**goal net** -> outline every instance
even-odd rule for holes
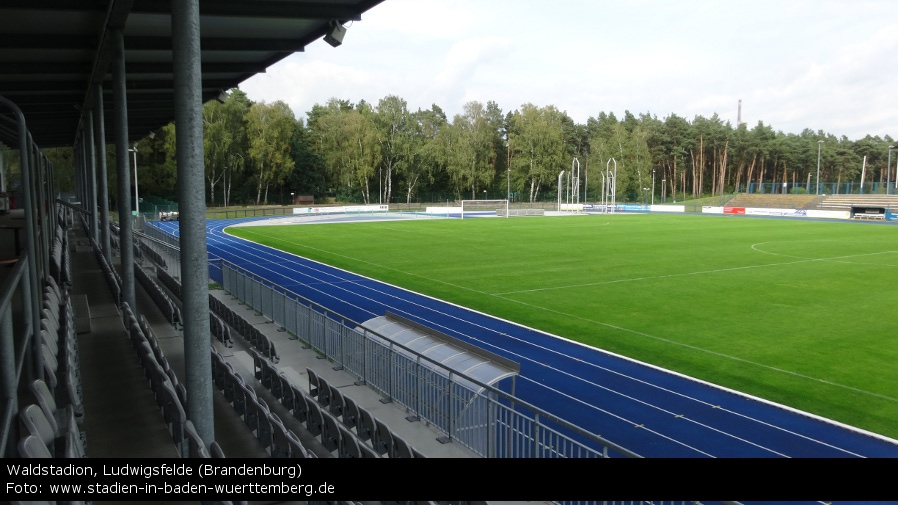
[[[480,217],[493,216],[508,217],[509,213],[508,199],[501,200],[462,200],[461,205],[461,218],[472,217]]]

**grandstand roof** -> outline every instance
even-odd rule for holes
[[[119,27],[123,30],[126,64],[129,132],[130,140],[137,140],[174,119],[174,108],[171,17],[172,0],[4,0],[0,5],[0,95],[15,103],[23,112],[35,143],[41,147],[71,146],[74,142],[82,113],[93,105],[92,84],[103,83],[106,124],[112,124],[111,31]],[[361,19],[361,15],[383,0],[200,0],[200,18],[203,102],[213,99],[294,52],[324,36],[333,20],[343,23]],[[15,144],[7,110],[0,112],[0,141],[11,147]],[[111,142],[114,132],[107,127],[107,140]]]

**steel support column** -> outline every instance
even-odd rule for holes
[[[215,439],[210,348],[209,300],[208,295],[209,274],[205,222],[205,207],[201,60],[200,51],[199,0],[172,0],[171,5],[174,87],[174,106],[176,129],[177,177],[178,183],[182,298],[184,322],[184,344],[186,387],[188,393],[187,414],[207,446]]]
[[[130,174],[128,146],[128,124],[124,40],[121,29],[112,29],[111,33],[112,37],[113,56],[111,62],[114,100],[114,120],[118,190],[117,195],[120,233],[119,234],[122,287],[122,301],[127,303],[136,316],[139,312],[136,303],[135,288],[133,242],[131,211]]]
[[[98,226],[97,195],[97,157],[95,147],[93,122],[97,120],[93,113],[92,109],[87,112],[87,123],[83,129],[84,135],[86,140],[84,149],[88,162],[88,184],[89,197],[88,201],[90,214],[90,223],[91,237],[95,240],[99,241]]]
[[[55,230],[53,221],[48,216],[48,202],[46,178],[47,164],[39,148],[33,141],[31,134],[29,133],[30,154],[33,177],[32,181],[36,199],[35,211],[38,225],[37,237],[38,243],[38,250],[39,279],[41,283],[36,285],[39,292],[43,285],[44,276],[50,273],[50,250],[52,243],[50,237]]]
[[[102,86],[96,84],[94,93],[96,106],[93,125],[98,167],[98,191],[100,222],[100,235],[98,239],[107,263],[112,264],[109,219],[109,200],[106,156],[104,107]]]
[[[84,202],[86,201],[82,198],[85,185],[84,174],[80,161],[81,151],[79,144],[79,138],[76,133],[76,138],[72,147],[73,153],[74,187],[75,198],[79,201]]]
[[[83,190],[83,195],[79,195],[79,199],[81,206],[85,211],[90,212],[90,200],[91,190],[89,177],[90,171],[88,167],[90,161],[87,154],[87,143],[86,132],[84,122],[86,119],[81,122],[77,136],[75,151],[75,161],[76,169],[82,182]],[[88,220],[88,235],[91,236],[91,232]]]

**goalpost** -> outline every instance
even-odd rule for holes
[[[476,215],[495,215],[501,217],[509,217],[509,202],[506,198],[499,200],[461,200],[461,218],[464,220],[466,212],[470,218]]]

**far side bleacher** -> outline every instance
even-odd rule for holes
[[[887,195],[873,194],[869,195],[847,194],[825,196],[818,206],[823,209],[849,209],[854,206],[882,207],[890,209],[894,212],[898,211],[898,195]]]
[[[787,194],[774,194],[742,193],[735,196],[725,204],[730,207],[767,208],[819,210],[849,210],[862,207],[887,209],[893,214],[898,213],[898,195],[870,194],[803,195]]]
[[[753,193],[740,193],[727,202],[725,206],[732,207],[762,208],[799,209],[806,209],[817,208],[824,197],[818,195],[796,194],[775,194]]]

